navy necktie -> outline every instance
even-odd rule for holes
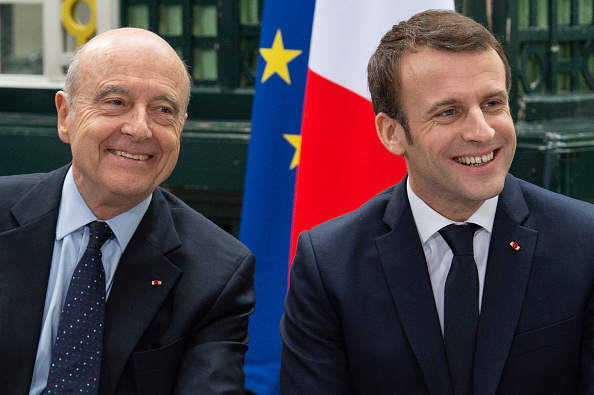
[[[95,221],[89,224],[90,232],[88,245],[73,274],[63,307],[53,350],[46,390],[46,394],[97,393],[98,389],[103,333],[103,323],[105,311],[105,278],[100,249],[105,242],[113,236],[113,232],[105,222]]]
[[[444,338],[450,371],[454,387],[454,395],[472,394],[472,382],[474,358],[479,319],[479,287],[478,274],[474,258],[473,243],[474,233],[481,227],[475,224],[457,225],[453,224],[442,228],[439,232],[454,253],[450,270],[446,279],[444,309]]]

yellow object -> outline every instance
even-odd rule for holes
[[[62,4],[62,21],[66,30],[76,38],[77,46],[83,45],[95,33],[96,25],[96,4],[95,0],[64,0]],[[83,26],[75,15],[74,8],[78,2],[83,1],[88,5],[90,12],[89,23]]]
[[[291,84],[289,72],[288,63],[301,54],[303,50],[297,50],[285,49],[284,46],[281,30],[278,28],[271,48],[261,48],[260,53],[265,60],[266,64],[261,81],[263,83],[270,77],[275,74],[278,74],[287,84]]]
[[[289,169],[291,170],[298,166],[300,161],[300,157],[301,145],[302,140],[301,135],[283,134],[283,137],[295,148],[295,152],[291,163]]]

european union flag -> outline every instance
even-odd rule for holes
[[[287,286],[296,167],[299,162],[301,140],[300,136],[304,94],[307,72],[312,24],[315,0],[270,0],[265,2],[261,33],[259,57],[252,117],[252,127],[247,166],[240,231],[240,239],[255,253],[257,260],[255,283],[257,302],[256,310],[250,318],[250,341],[245,363],[247,389],[258,394],[278,394],[281,344],[279,328]]]

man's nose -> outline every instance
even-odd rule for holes
[[[482,142],[488,141],[492,139],[495,134],[495,130],[491,126],[485,116],[485,114],[479,106],[475,107],[477,108],[472,108],[467,115],[467,124],[464,133],[464,138],[467,140],[472,140]]]
[[[144,140],[150,138],[152,135],[149,125],[150,121],[148,111],[141,106],[138,106],[128,113],[128,118],[122,128],[122,133],[127,134],[131,136],[136,140]]]

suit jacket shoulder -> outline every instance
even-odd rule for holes
[[[357,244],[364,242],[363,240],[372,240],[390,230],[384,221],[388,205],[394,205],[405,204],[404,200],[401,202],[393,191],[401,185],[399,184],[383,191],[352,212],[347,213],[313,227],[309,232],[317,245],[323,245],[329,248],[344,248],[349,247],[351,242]],[[398,202],[392,202],[395,198]]]
[[[566,221],[575,221],[579,224],[594,228],[594,205],[588,202],[579,200],[547,190],[525,181],[516,178],[512,176],[508,176],[508,183],[505,185],[511,187],[512,180],[516,182],[520,189],[530,213],[531,220],[546,221],[551,221],[551,218],[557,217],[562,218]],[[507,209],[513,210],[513,202],[505,201]]]
[[[47,182],[48,179],[55,179],[58,181],[64,178],[68,167],[65,167],[49,173],[41,173],[5,176],[0,177],[0,232],[16,226],[15,219],[15,214],[12,210],[14,206],[26,196],[31,193],[31,201],[39,201],[40,207],[33,207],[35,213],[40,212],[42,213],[44,208],[49,208],[54,205],[57,210],[61,193],[61,182],[59,185],[52,182]],[[24,211],[29,211],[25,204],[23,206]],[[43,185],[42,189],[38,189],[41,182]],[[36,210],[37,208],[41,209],[41,211]]]
[[[183,201],[164,189],[158,188],[154,193],[153,198],[158,200],[162,199],[164,203],[156,203],[160,206],[167,207],[172,219],[176,232],[179,237],[181,244],[180,248],[194,253],[199,251],[203,254],[210,253],[216,254],[223,253],[230,258],[235,254],[242,257],[250,252],[243,244],[230,234],[189,206]],[[155,240],[156,243],[161,240]],[[151,220],[150,216],[147,221]]]

